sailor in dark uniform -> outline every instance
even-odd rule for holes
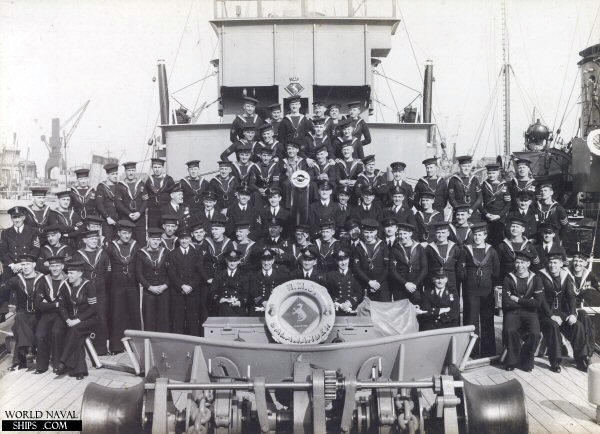
[[[325,287],[325,274],[328,270],[319,266],[317,266],[318,260],[315,250],[309,246],[302,250],[300,256],[299,255],[300,268],[291,271],[287,279],[288,280],[298,279],[309,280]]]
[[[99,355],[106,355],[108,351],[107,348],[109,316],[110,300],[106,291],[106,281],[110,263],[108,255],[103,247],[99,247],[99,233],[96,231],[85,231],[81,231],[79,235],[83,242],[85,247],[74,252],[72,260],[84,263],[84,278],[94,283],[97,300],[96,311],[97,309],[98,320],[95,331],[94,347]]]
[[[281,204],[282,197],[280,189],[276,187],[267,189],[266,195],[268,202],[260,213],[260,220],[263,227],[263,233],[266,235],[269,231],[269,223],[273,218],[277,218],[281,222],[281,227],[287,229],[288,223],[290,218],[290,214],[288,210],[284,208]]]
[[[128,329],[141,330],[140,296],[138,284],[136,280],[136,256],[141,246],[137,241],[131,238],[136,225],[128,220],[118,220],[117,225],[116,239],[110,242],[106,250],[110,260],[111,272],[109,276],[109,283],[110,317],[109,350],[113,353],[119,353],[123,351],[124,347],[121,340],[124,336],[124,331]]]
[[[315,149],[315,165],[312,167],[313,171],[312,177],[316,182],[325,181],[331,182],[335,185],[338,179],[338,170],[336,162],[328,156],[330,155],[325,145],[322,145]]]
[[[494,248],[485,241],[488,234],[487,224],[483,222],[473,224],[472,231],[472,241],[463,246],[463,253],[459,267],[460,280],[462,281],[464,310],[463,321],[464,325],[475,325],[475,331],[480,338],[479,345],[475,350],[477,354],[484,357],[496,355],[494,320],[494,312],[495,304],[493,287],[498,280],[500,269],[498,256]]]
[[[81,218],[85,219],[88,214],[94,214],[96,206],[95,201],[95,190],[88,185],[89,181],[89,169],[79,169],[74,171],[76,178],[76,186],[71,188],[71,195],[72,205]]]
[[[424,192],[431,193],[434,195],[433,209],[443,214],[447,204],[448,196],[447,184],[445,180],[437,175],[438,167],[437,162],[438,162],[437,158],[429,158],[422,161],[422,163],[425,167],[426,175],[418,180],[415,186],[414,193],[414,199],[415,207],[419,208],[420,204],[420,200]]]
[[[26,224],[37,229],[40,236],[43,232],[44,228],[48,223],[48,219],[52,209],[46,204],[46,199],[47,189],[42,187],[31,187],[32,197],[32,204],[24,208],[28,211],[26,218]]]
[[[336,252],[341,248],[341,244],[338,240],[334,238],[335,232],[335,221],[330,219],[321,220],[320,227],[320,237],[315,240],[315,245],[318,256],[317,255],[318,263],[318,269],[323,272],[327,272],[335,270],[336,266],[335,259]]]
[[[448,238],[450,233],[448,223],[444,222],[438,222],[431,225],[434,236],[432,241],[427,244],[426,250],[429,270],[443,269],[448,280],[447,285],[459,292],[457,275],[457,271],[461,258],[461,250],[459,246]]]
[[[278,133],[278,139],[286,145],[291,142],[297,142],[303,147],[306,143],[307,137],[309,132],[314,133],[314,127],[311,120],[302,114],[300,112],[301,102],[299,96],[293,96],[288,100],[289,102],[290,113],[285,116],[279,126]]]
[[[503,325],[503,340],[506,346],[507,354],[504,362],[506,371],[512,371],[518,365],[525,371],[530,372],[534,367],[534,359],[535,351],[541,335],[538,311],[544,297],[542,284],[538,276],[533,272],[529,270],[532,258],[528,251],[515,251],[515,268],[503,278],[502,293]]]
[[[230,250],[225,258],[226,267],[222,270],[219,270],[216,274],[211,285],[209,296],[212,311],[218,316],[234,316],[238,317],[247,315],[246,305],[247,293],[248,289],[247,284],[247,276],[240,268],[241,253],[236,250]]]
[[[550,364],[550,369],[554,372],[560,372],[561,354],[561,332],[569,341],[573,350],[573,354],[578,370],[587,371],[589,360],[586,349],[585,330],[583,324],[578,321],[576,309],[577,304],[574,279],[569,271],[562,268],[564,264],[562,253],[553,253],[548,256],[548,268],[543,269],[538,273],[544,289],[544,299],[541,304],[540,315],[540,325],[547,347]]]
[[[37,229],[27,225],[25,222],[26,218],[26,208],[17,206],[9,209],[7,212],[11,217],[13,226],[3,230],[0,234],[0,261],[2,264],[3,272],[0,276],[0,282],[4,282],[19,273],[21,269],[21,265],[18,261],[18,257],[23,254],[30,253],[37,257],[39,253],[40,243]],[[4,322],[6,313],[8,313],[8,307],[7,303],[0,303],[0,322]]]
[[[404,172],[407,165],[403,162],[393,162],[390,164],[393,180],[386,180],[386,196],[384,202],[386,206],[393,206],[392,194],[400,188],[403,190],[404,194],[402,205],[404,208],[409,209],[414,205],[414,194],[412,186],[404,180]]]
[[[229,206],[227,214],[228,227],[226,232],[231,239],[235,233],[237,224],[242,221],[247,222],[249,226],[250,236],[255,241],[259,239],[262,234],[260,224],[260,211],[258,207],[252,206],[250,202],[251,196],[251,192],[247,185],[241,185],[236,192],[236,202]]]
[[[337,201],[339,208],[336,218],[336,225],[338,229],[343,229],[347,220],[353,212],[353,208],[350,204],[350,200],[352,193],[352,189],[349,187],[341,185],[338,185],[335,191],[335,195],[337,196]]]
[[[220,209],[226,210],[233,201],[234,199],[234,194],[239,185],[237,179],[231,175],[232,169],[232,162],[228,161],[218,161],[219,173],[209,181],[211,191],[215,193],[217,197],[217,204]]]
[[[286,265],[290,263],[290,259],[287,255],[287,251],[289,250],[289,241],[282,235],[284,222],[279,217],[269,217],[266,221],[268,235],[261,240],[260,247],[263,251],[266,247],[275,257],[275,262],[278,267],[287,268]]]
[[[430,234],[430,225],[444,221],[444,215],[433,208],[435,197],[434,193],[428,191],[424,191],[419,194],[420,202],[420,209],[415,213],[416,229],[417,227],[416,236],[418,241],[426,243],[432,240],[434,238]]]
[[[0,285],[0,302],[3,303],[9,300],[13,293],[15,297],[16,313],[14,317],[14,323],[11,330],[15,339],[11,370],[27,368],[33,361],[33,354],[35,343],[35,330],[38,320],[34,305],[35,295],[44,276],[40,273],[35,271],[35,263],[36,257],[30,254],[19,254],[17,262],[20,268],[20,273],[10,278]]]
[[[359,247],[361,240],[361,229],[360,222],[352,217],[348,217],[344,225],[344,229],[347,235],[347,237],[341,240],[342,242],[342,247],[349,252],[352,257],[355,251]]]
[[[364,170],[364,165],[362,161],[353,157],[353,147],[351,142],[347,141],[340,145],[341,158],[336,159],[336,165],[338,169],[338,174],[339,182],[342,186],[354,189],[359,174]],[[357,198],[353,196],[352,201],[353,204],[357,203]]]
[[[563,255],[563,261],[567,260],[566,252],[557,235],[559,229],[551,222],[546,222],[539,225],[539,242],[535,243],[534,246],[540,259],[540,268],[546,268],[548,265],[548,257],[550,254],[559,253]]]
[[[425,289],[418,309],[419,315],[419,328],[421,331],[437,329],[449,327],[456,327],[460,325],[460,301],[457,293],[455,287],[448,285],[448,277],[446,273],[443,269],[437,269],[430,272],[431,285]]]
[[[393,249],[399,241],[397,237],[398,227],[398,223],[396,219],[392,217],[385,217],[381,219],[381,223],[383,230],[383,241],[385,242],[389,249]]]
[[[415,213],[406,205],[406,191],[402,186],[392,185],[388,193],[391,205],[383,210],[384,217],[392,217],[399,223],[407,223],[414,226],[416,223]]]
[[[179,182],[183,190],[184,202],[189,211],[191,216],[193,216],[198,212],[202,210],[202,199],[205,192],[209,190],[209,182],[199,174],[200,170],[199,166],[200,164],[200,160],[191,160],[186,163],[188,172],[188,176],[185,177]]]
[[[68,245],[61,242],[61,227],[55,224],[46,226],[42,235],[46,240],[46,241],[40,250],[40,255],[37,262],[36,269],[46,275],[49,271],[49,265],[48,258],[59,256],[63,257],[65,262],[70,261],[73,254],[72,248]]]
[[[279,138],[279,127],[283,119],[283,112],[281,108],[281,104],[276,103],[270,105],[267,107],[270,112],[270,117],[267,121],[273,128],[274,138],[279,141],[281,141]]]
[[[354,252],[352,268],[353,272],[363,287],[368,288],[367,296],[376,301],[391,301],[388,283],[389,255],[387,246],[382,240],[378,238],[377,234],[380,229],[379,221],[368,218],[361,221],[362,232],[364,241],[360,241]]]
[[[327,106],[328,110],[329,116],[326,121],[325,125],[328,136],[331,137],[332,142],[335,138],[341,134],[338,129],[339,122],[346,117],[340,113],[341,105],[338,103],[332,103]]]
[[[589,253],[578,250],[571,255],[573,257],[570,269],[574,279],[575,285],[575,291],[577,295],[578,319],[584,326],[585,332],[586,349],[585,354],[588,358],[592,357],[595,351],[596,337],[598,330],[599,319],[594,316],[588,315],[581,307],[596,307],[600,306],[600,287],[596,278],[591,271]]]
[[[203,267],[205,271],[207,279],[207,283],[212,283],[212,280],[218,270],[222,270],[225,266],[224,259],[227,254],[233,249],[233,242],[225,235],[226,221],[225,217],[221,214],[216,214],[210,222],[210,237],[206,238],[204,242],[204,246],[206,253],[204,256]]]
[[[281,186],[283,193],[285,207],[289,209],[293,207],[293,195],[292,193],[293,189],[291,181],[292,175],[296,172],[300,170],[308,172],[310,177],[313,171],[311,167],[315,165],[314,161],[305,158],[298,155],[301,146],[298,140],[297,142],[290,142],[286,144],[286,157],[278,163],[280,167],[281,179]],[[308,188],[308,192],[303,194],[308,194],[308,200],[310,200],[312,191]],[[300,203],[304,203],[301,199],[297,199]],[[311,180],[315,181],[313,175]]]
[[[509,236],[502,241],[497,248],[500,262],[500,273],[499,277],[502,281],[508,274],[514,270],[515,259],[517,251],[527,251],[530,258],[530,268],[534,271],[539,269],[540,264],[540,260],[536,250],[532,243],[523,236],[525,229],[525,221],[518,217],[514,217],[508,221],[508,228]]]
[[[539,189],[540,199],[537,204],[537,208],[541,222],[550,222],[559,229],[560,227],[558,234],[561,240],[566,240],[569,228],[569,224],[566,211],[562,205],[561,205],[553,199],[554,190],[552,184],[549,182],[540,183]]]
[[[162,207],[161,212],[161,224],[165,222],[162,221],[162,216],[167,215],[173,216],[176,220],[177,225],[180,226],[188,225],[188,221],[191,216],[189,210],[184,202],[183,190],[180,183],[174,184],[169,193],[169,202]]]
[[[201,326],[198,307],[201,302],[201,296],[202,286],[206,279],[206,274],[199,254],[191,243],[192,239],[189,229],[183,228],[178,231],[178,247],[171,251],[168,258],[168,274],[170,280],[172,333],[185,334],[200,336],[200,330]]]
[[[77,261],[73,261],[67,264],[67,279],[60,284],[59,307],[61,317],[66,324],[67,330],[59,363],[52,371],[58,375],[68,374],[81,381],[88,373],[85,352],[85,339],[96,329],[97,315],[97,301],[94,283],[84,278],[84,263]]]
[[[347,119],[340,120],[337,127],[339,134],[333,141],[333,146],[336,157],[343,158],[344,156],[342,149],[347,144],[352,147],[352,157],[360,161],[364,156],[364,152],[362,148],[360,139],[353,135],[354,127],[351,119],[345,118]]]
[[[249,238],[250,233],[251,223],[247,220],[240,219],[236,222],[234,227],[235,241],[233,241],[233,248],[238,251],[240,256],[239,261],[240,271],[244,273],[256,270],[258,267],[257,257],[259,253],[259,247],[258,243]]]
[[[278,162],[274,162],[272,153],[268,148],[260,147],[257,151],[260,159],[251,170],[249,181],[249,187],[253,192],[253,203],[255,207],[260,208],[266,204],[267,200],[266,193],[268,188],[273,187],[280,188],[279,182],[281,177],[282,166]]]
[[[69,243],[73,248],[77,248],[76,239],[76,232],[83,227],[83,220],[71,205],[71,192],[67,190],[57,192],[56,194],[58,201],[58,207],[51,211],[48,220],[48,225],[59,225],[62,233],[65,239],[69,238]]]
[[[368,125],[364,119],[360,115],[363,104],[363,101],[353,101],[348,103],[349,113],[349,119],[353,128],[352,135],[358,139],[360,143],[356,150],[357,154],[357,158],[364,158],[364,152],[363,147],[371,143],[371,137]]]
[[[275,126],[271,123],[267,123],[260,126],[258,129],[260,136],[260,141],[252,148],[253,156],[253,161],[258,164],[261,160],[260,153],[262,149],[269,151],[271,156],[271,160],[275,163],[284,158],[285,154],[284,144],[277,140]]]
[[[310,237],[311,230],[308,225],[300,224],[296,225],[294,234],[295,242],[288,244],[288,248],[286,255],[288,258],[288,263],[287,265],[290,270],[296,270],[300,268],[300,257],[304,248],[310,247],[316,250],[316,246],[311,242]]]
[[[336,310],[336,315],[344,316],[355,314],[355,310],[357,306],[362,299],[364,290],[363,288],[350,269],[350,254],[346,250],[340,249],[335,256],[337,266],[336,270],[330,272],[325,275],[325,285],[334,302]]]
[[[536,209],[532,204],[534,193],[528,190],[523,190],[516,193],[516,208],[509,211],[505,220],[506,223],[516,216],[524,221],[525,227],[524,237],[532,241],[536,238],[538,231],[538,226],[540,222],[540,215]],[[505,224],[505,234],[508,234],[508,225]]]
[[[261,268],[257,271],[250,273],[248,280],[248,302],[247,307],[248,311],[251,316],[260,316],[264,315],[265,306],[274,288],[288,279],[288,273],[286,269],[274,266],[276,255],[270,248],[264,248],[260,256],[260,260]]]
[[[225,216],[221,207],[217,205],[217,195],[213,191],[209,190],[203,194],[202,203],[202,209],[198,212],[191,215],[190,220],[190,224],[194,225],[198,224],[203,225],[208,228],[212,219],[218,215]]]
[[[470,217],[472,222],[480,221],[480,217],[477,212],[482,202],[481,187],[479,181],[472,173],[472,156],[462,156],[457,158],[459,165],[459,173],[452,175],[448,181],[448,198],[450,205],[454,208],[458,205],[464,203],[468,204],[470,209]]]
[[[235,153],[237,161],[240,161],[240,151],[248,152],[251,153],[244,158],[244,164],[246,164],[250,159],[253,149],[257,146],[258,142],[256,138],[256,126],[250,122],[241,126],[242,134],[243,137],[239,140],[234,142],[220,154],[220,160],[228,160],[231,155]]]
[[[144,330],[151,331],[166,332],[170,332],[170,296],[168,270],[168,251],[160,245],[161,241],[162,230],[157,228],[150,228],[148,231],[148,244],[139,251],[136,256],[136,264],[135,268],[137,280],[143,289],[142,304],[142,310]]]
[[[451,230],[450,239],[451,239],[460,246],[472,243],[473,239],[473,233],[471,229],[471,224],[469,221],[469,213],[470,207],[466,204],[458,204],[454,209],[454,223],[449,224],[450,232]]]
[[[488,241],[492,246],[496,246],[500,243],[504,236],[504,222],[511,206],[511,197],[507,186],[504,181],[499,179],[501,165],[497,164],[488,164],[486,166],[488,177],[482,184],[482,203],[479,210],[484,221],[488,223],[489,232],[488,237]]]
[[[535,181],[532,176],[530,167],[531,163],[529,160],[522,158],[518,158],[515,163],[516,171],[515,176],[508,184],[508,188],[511,198],[512,209],[515,209],[517,204],[516,199],[519,192],[527,191],[532,193],[532,199],[535,192]]]
[[[375,201],[376,191],[371,187],[366,185],[360,190],[361,204],[354,207],[352,216],[358,220],[362,221],[364,218],[380,221],[383,217],[383,211],[380,204]]]
[[[119,182],[117,186],[116,205],[121,219],[126,219],[131,221],[135,224],[134,239],[141,244],[146,244],[146,214],[148,198],[149,198],[144,182],[140,179],[136,179],[136,162],[125,162],[123,165],[125,169],[125,179]]]
[[[335,158],[335,151],[332,143],[330,137],[326,134],[325,119],[313,119],[315,133],[309,132],[306,141],[306,145],[304,149],[304,154],[305,156],[314,160],[316,159],[317,150],[323,148],[326,150],[329,159]]]
[[[237,159],[232,163],[233,173],[237,180],[239,185],[249,185],[249,178],[251,171],[252,167],[256,164],[250,160],[252,153],[252,147],[248,144],[243,144],[238,147],[236,151],[236,155]]]
[[[51,361],[53,368],[58,366],[59,360],[62,353],[62,347],[67,328],[65,323],[60,315],[59,306],[59,299],[60,285],[67,278],[64,272],[65,260],[64,256],[52,256],[48,258],[48,264],[49,273],[44,275],[43,279],[38,286],[34,295],[34,305],[35,309],[38,313],[39,319],[35,332],[35,339],[37,348],[36,367],[35,373],[40,374],[46,372]]]
[[[243,138],[242,127],[246,124],[252,124],[256,129],[265,122],[255,113],[258,100],[252,97],[244,96],[243,98],[244,102],[242,107],[243,111],[242,115],[237,115],[231,126],[230,135],[230,139],[231,143],[241,140]]]
[[[175,184],[173,178],[164,171],[165,161],[161,158],[151,158],[151,164],[152,172],[146,181],[145,186],[148,195],[147,210],[147,223],[148,227],[160,227],[160,217],[169,201],[169,193]]]
[[[308,220],[312,233],[315,234],[319,231],[321,222],[327,220],[335,221],[340,210],[339,205],[332,199],[333,189],[333,183],[327,180],[323,180],[318,182],[318,200],[309,205]]]
[[[384,206],[387,200],[388,190],[388,185],[384,173],[375,168],[375,155],[370,155],[362,158],[364,169],[360,174],[358,174],[356,183],[354,187],[356,196],[358,196],[364,187],[369,187],[374,191],[376,202],[382,207]]]
[[[395,247],[390,250],[390,264],[391,290],[395,300],[409,299],[414,304],[418,304],[422,297],[423,285],[428,273],[428,266],[426,253],[424,247],[413,239],[413,235],[416,231],[416,228],[410,224],[403,222],[398,224],[398,241]]]
[[[112,241],[116,236],[116,228],[118,217],[116,206],[116,202],[118,175],[118,164],[109,163],[104,166],[107,176],[106,180],[99,183],[96,189],[96,208],[98,213],[104,220],[102,227],[102,232],[108,242]]]

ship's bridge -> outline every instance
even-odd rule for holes
[[[424,123],[375,123],[368,121],[374,109],[371,92],[375,67],[390,53],[393,37],[400,22],[396,17],[395,0],[214,0],[214,19],[210,22],[219,40],[218,58],[212,61],[218,70],[219,112],[223,122],[218,126],[200,125],[162,126],[167,143],[168,171],[177,175],[185,175],[185,160],[200,156],[194,153],[198,146],[209,144],[213,149],[202,149],[203,171],[213,170],[218,156],[229,143],[227,127],[240,112],[244,95],[259,99],[258,114],[265,118],[268,105],[280,103],[287,112],[289,97],[300,96],[302,105],[301,112],[309,114],[313,101],[341,104],[345,113],[348,101],[363,101],[361,115],[370,124],[373,142],[364,152],[377,154],[379,167],[384,167],[392,161],[401,160],[416,171],[407,175],[416,177],[419,173],[421,159],[437,154],[431,145],[432,127],[425,115]]]

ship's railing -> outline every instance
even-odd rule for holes
[[[333,18],[353,17],[358,18],[362,17],[371,18],[396,18],[396,5],[394,0],[271,0],[214,0],[214,19],[223,19],[274,18],[310,18],[314,17]]]

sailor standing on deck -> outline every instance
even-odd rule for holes
[[[498,256],[494,248],[486,242],[488,231],[486,223],[480,222],[472,225],[473,241],[464,246],[459,267],[463,290],[464,314],[464,325],[475,325],[475,331],[478,335],[480,345],[476,349],[476,353],[483,357],[496,355],[494,320],[494,309],[495,305],[493,288],[495,283],[498,279],[500,268]]]
[[[456,273],[461,257],[461,250],[459,246],[449,239],[449,225],[445,222],[439,222],[431,225],[434,233],[434,238],[432,242],[428,243],[426,250],[428,261],[428,270],[442,269],[446,272],[448,286],[455,289],[458,294],[457,277]]]
[[[325,277],[325,285],[334,302],[336,310],[336,315],[344,316],[354,314],[356,307],[363,297],[363,288],[350,269],[350,253],[342,249],[335,254],[335,259],[337,263],[337,269],[326,274]]]
[[[110,331],[109,350],[114,354],[122,352],[124,348],[121,340],[124,336],[124,331],[128,329],[141,330],[140,297],[138,284],[136,280],[136,255],[140,247],[139,243],[131,238],[136,225],[128,220],[118,220],[116,233],[117,239],[111,241],[106,249],[109,257],[111,270],[108,290],[109,294],[111,316],[110,320]]]
[[[419,327],[421,331],[437,329],[449,327],[455,327],[460,325],[460,300],[455,288],[448,285],[448,278],[444,269],[437,269],[430,272],[430,278],[431,284],[424,290],[418,311]]]
[[[538,274],[544,288],[544,299],[541,305],[540,314],[540,325],[547,346],[551,370],[556,373],[561,371],[560,365],[562,357],[561,350],[561,332],[569,341],[573,350],[573,355],[578,369],[585,372],[588,368],[589,360],[586,349],[585,332],[583,324],[577,320],[575,282],[570,272],[562,268],[564,264],[562,253],[553,253],[548,256],[548,267],[541,270]]]
[[[569,225],[567,214],[563,206],[561,205],[553,199],[554,190],[552,184],[549,182],[544,182],[539,185],[539,193],[540,197],[537,205],[537,209],[539,213],[541,223],[549,222],[559,229],[559,236],[561,240],[565,240],[568,233]]]
[[[38,320],[34,305],[35,294],[43,277],[41,273],[35,271],[35,261],[36,257],[30,254],[20,254],[17,259],[21,272],[17,275],[12,277],[0,285],[0,302],[3,303],[9,300],[11,293],[15,294],[16,302],[16,313],[12,330],[15,341],[11,370],[27,368],[27,365],[33,362],[33,351],[35,344],[35,330]]]
[[[41,235],[45,227],[48,223],[48,218],[51,212],[51,208],[46,203],[46,199],[47,189],[42,187],[31,187],[32,197],[32,205],[25,207],[28,212],[26,219],[26,224],[37,229],[39,234]]]
[[[500,171],[500,164],[488,164],[486,166],[488,177],[482,184],[482,203],[479,210],[484,220],[488,223],[489,231],[488,242],[493,246],[497,246],[502,240],[504,236],[504,222],[511,206],[511,197],[507,186],[505,182],[499,179]]]
[[[413,204],[414,195],[412,186],[404,180],[404,172],[407,165],[403,162],[394,162],[389,165],[392,173],[392,180],[387,181],[386,190],[387,195],[385,202],[387,206],[393,206],[392,194],[400,188],[404,191],[402,206],[408,209],[412,208]]]
[[[239,267],[241,257],[241,253],[236,250],[231,250],[225,258],[226,268],[217,272],[212,282],[209,297],[211,305],[211,310],[218,316],[246,316],[247,277]]]
[[[117,186],[116,205],[121,219],[126,219],[134,223],[136,227],[133,233],[136,241],[141,244],[146,244],[146,215],[148,196],[144,182],[140,179],[137,179],[136,162],[125,162],[123,165],[125,169],[125,179],[119,182]]]
[[[267,107],[270,112],[270,117],[265,121],[272,125],[273,131],[273,136],[275,140],[280,141],[278,133],[279,127],[283,119],[283,112],[279,103],[275,103]]]
[[[200,337],[200,330],[201,326],[198,307],[201,302],[201,286],[206,280],[206,274],[198,251],[192,246],[191,232],[185,227],[178,230],[178,247],[169,253],[168,264],[168,273],[171,284],[171,305],[172,333],[187,334]]]
[[[204,193],[209,190],[209,182],[199,174],[200,170],[199,166],[200,164],[200,160],[191,160],[186,163],[188,172],[188,176],[184,177],[180,182],[183,192],[184,200],[184,204],[188,209],[191,216],[193,216],[203,209],[202,200]]]
[[[62,235],[60,226],[55,224],[46,226],[41,236],[45,238],[45,242],[40,250],[40,254],[37,262],[36,269],[46,275],[49,271],[49,265],[48,258],[56,256],[62,256],[65,262],[70,261],[73,253],[73,251],[70,246],[61,242]]]
[[[516,192],[516,208],[509,211],[505,220],[505,233],[509,232],[508,224],[515,216],[523,220],[525,225],[524,237],[532,241],[535,239],[538,232],[538,226],[540,222],[540,215],[536,209],[537,207],[532,206],[532,202],[534,197],[534,192],[527,190]]]
[[[420,209],[415,213],[416,227],[416,234],[418,242],[426,243],[432,240],[431,231],[431,226],[444,221],[444,214],[434,209],[433,206],[435,199],[435,194],[429,191],[424,191],[419,194]]]
[[[233,143],[242,139],[243,138],[242,129],[243,125],[250,124],[257,128],[265,122],[255,113],[258,100],[252,97],[244,96],[243,98],[244,102],[242,108],[243,112],[241,115],[237,115],[231,126],[230,135],[230,142]]]
[[[11,218],[13,226],[3,230],[0,234],[0,261],[2,264],[3,272],[0,276],[0,283],[5,282],[16,275],[21,271],[22,266],[18,259],[20,255],[28,253],[32,254],[37,258],[39,251],[40,243],[37,229],[25,224],[26,214],[26,208],[17,206],[10,208],[7,212]],[[8,307],[7,303],[0,303],[0,322],[4,322],[6,313],[8,313]]]
[[[118,217],[115,200],[116,202],[118,175],[118,164],[111,163],[104,166],[107,175],[107,179],[99,183],[96,189],[96,209],[104,221],[102,225],[102,232],[108,242],[112,241],[115,237]]]
[[[217,197],[217,204],[224,214],[226,214],[228,206],[234,201],[234,194],[239,185],[239,183],[235,177],[231,175],[232,169],[232,163],[228,160],[218,162],[219,170],[218,168],[219,174],[209,181],[210,189]]]
[[[157,228],[150,228],[148,231],[148,245],[140,249],[136,257],[136,274],[138,283],[142,286],[143,290],[142,301],[142,307],[144,330],[149,331],[170,332],[170,319],[169,315],[170,307],[169,298],[170,300],[169,281],[167,270],[168,251],[160,245],[161,241],[162,230]]]
[[[434,195],[433,209],[443,214],[448,199],[447,186],[445,180],[437,175],[438,168],[437,163],[437,158],[429,158],[422,161],[422,163],[425,167],[426,175],[418,180],[415,186],[414,195],[415,206],[418,210],[420,206],[420,200],[424,192],[430,193]]]
[[[68,190],[56,192],[56,194],[58,201],[58,207],[52,211],[48,219],[48,225],[59,225],[64,238],[69,238],[69,243],[73,249],[77,247],[76,238],[76,233],[83,225],[83,220],[71,205],[71,192]]]
[[[79,234],[84,244],[84,248],[77,250],[73,256],[74,261],[81,262],[84,264],[84,278],[94,283],[97,300],[96,310],[98,317],[95,332],[94,347],[99,355],[106,355],[108,352],[107,348],[109,315],[110,300],[106,291],[106,279],[110,264],[108,256],[104,248],[99,246],[99,235],[97,231],[83,231]]]
[[[359,242],[353,256],[352,270],[356,277],[364,288],[367,288],[367,296],[374,301],[391,301],[391,296],[388,285],[389,253],[387,246],[382,240],[378,238],[377,234],[381,226],[377,220],[366,218],[361,221],[362,232],[364,241]]]
[[[297,142],[302,149],[306,143],[309,132],[314,134],[314,126],[311,120],[302,114],[300,113],[301,103],[300,96],[294,96],[289,99],[289,105],[290,113],[284,117],[279,127],[278,134],[278,139],[286,145],[291,142]]]
[[[81,381],[88,373],[85,354],[85,339],[96,329],[97,315],[97,301],[94,283],[83,278],[84,268],[84,262],[73,261],[67,264],[67,279],[60,285],[59,306],[61,318],[65,321],[67,328],[63,349],[59,363],[52,371],[58,375],[68,374]]]
[[[398,223],[398,242],[394,248],[390,250],[390,272],[392,288],[391,290],[395,300],[409,299],[414,304],[418,304],[422,297],[423,286],[428,273],[427,257],[424,247],[413,239],[413,234],[415,231],[415,227],[407,223]]]
[[[368,125],[364,119],[360,115],[363,102],[361,101],[353,101],[348,103],[349,113],[348,119],[351,123],[352,127],[352,133],[353,137],[358,138],[359,144],[356,149],[356,156],[361,159],[364,158],[364,152],[363,147],[371,143],[371,137]]]
[[[578,250],[573,253],[572,263],[570,268],[575,282],[575,289],[577,296],[577,308],[592,306],[596,307],[600,305],[600,290],[597,280],[591,271],[590,262],[591,257],[589,253]],[[600,330],[596,329],[595,322],[590,315],[582,309],[578,309],[578,319],[584,326],[585,330],[586,350],[585,354],[589,359],[594,355],[597,334]]]
[[[529,269],[532,257],[529,251],[515,251],[515,262],[514,269],[503,278],[502,293],[503,325],[503,340],[506,346],[507,352],[504,363],[506,371],[512,371],[517,366],[528,373],[533,370],[535,351],[541,335],[538,311],[543,299],[543,288],[539,277]]]
[[[247,306],[250,316],[263,316],[266,304],[274,288],[286,280],[288,277],[287,269],[274,266],[275,262],[276,256],[270,248],[267,247],[262,250],[260,257],[260,262],[261,266],[259,270],[251,273],[248,277],[248,297]]]
[[[284,158],[284,144],[277,139],[275,126],[271,123],[267,123],[262,125],[257,129],[260,136],[260,141],[254,145],[252,150],[253,154],[253,161],[258,164],[261,160],[260,153],[261,149],[266,149],[270,154],[274,163],[275,163]]]
[[[535,192],[535,181],[532,176],[531,171],[531,161],[521,158],[515,162],[516,171],[515,176],[508,184],[508,188],[511,198],[512,209],[515,209],[517,204],[516,200],[519,192],[526,191],[532,193],[532,199]]]
[[[458,205],[464,203],[469,206],[470,217],[472,222],[480,221],[480,216],[476,213],[482,203],[481,187],[479,181],[472,173],[472,156],[461,156],[456,159],[459,164],[459,173],[452,175],[448,181],[448,197],[450,205],[454,208]]]
[[[145,188],[148,196],[147,207],[147,227],[159,227],[160,223],[160,218],[164,208],[168,205],[170,192],[173,188],[175,184],[173,178],[165,172],[165,160],[158,158],[151,158],[151,168],[152,172],[145,183]]]
[[[85,220],[89,214],[94,214],[96,206],[95,201],[95,190],[88,185],[89,181],[89,169],[79,169],[74,171],[76,178],[76,186],[71,188],[71,195],[72,205],[82,219]]]
[[[62,353],[63,342],[67,327],[60,315],[59,306],[59,300],[60,286],[66,278],[66,274],[64,273],[65,259],[63,256],[53,256],[48,258],[48,263],[49,273],[45,275],[34,295],[34,302],[35,310],[38,312],[39,318],[35,333],[35,339],[37,347],[36,367],[35,374],[40,374],[46,372],[51,360],[53,368],[57,367]]]

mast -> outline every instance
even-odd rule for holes
[[[502,69],[504,78],[503,101],[503,112],[504,134],[504,152],[505,156],[509,156],[511,152],[510,145],[510,70],[509,47],[508,29],[507,20],[507,11],[506,0],[502,0],[502,31],[503,47],[502,51],[503,55],[503,67]]]

